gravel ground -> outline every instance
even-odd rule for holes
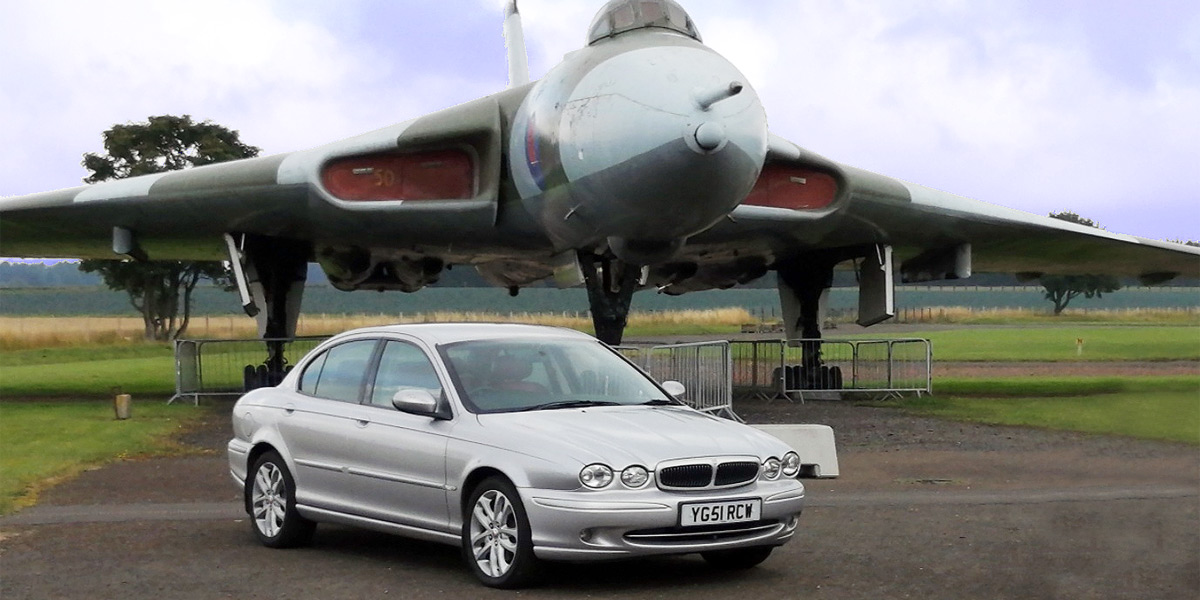
[[[513,594],[480,588],[461,565],[454,548],[322,525],[312,548],[275,552],[257,546],[244,520],[189,520],[23,526],[0,523],[0,598],[363,598],[396,595],[407,598],[507,597],[721,598],[762,596],[832,598],[1193,598],[1200,596],[1200,451],[1191,446],[1027,429],[966,424],[909,416],[892,409],[851,406],[843,403],[752,400],[736,404],[739,414],[751,422],[813,422],[831,425],[836,432],[842,477],[808,482],[810,502],[798,539],[778,550],[760,567],[741,574],[714,572],[696,557],[662,558],[635,562],[555,566],[540,587]],[[230,431],[224,410],[183,437],[208,455],[121,462],[88,473],[43,494],[42,506],[94,505],[99,512],[108,504],[236,502],[238,494],[228,477],[222,452]]]

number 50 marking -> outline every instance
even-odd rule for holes
[[[396,179],[394,171],[390,169],[378,169],[374,171],[375,179],[375,185],[378,187],[389,187],[394,185]]]

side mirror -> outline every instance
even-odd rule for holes
[[[661,383],[663,389],[674,397],[678,398],[682,396],[686,393],[686,387],[680,382],[671,380]]]
[[[418,388],[401,389],[393,396],[392,403],[397,410],[407,413],[442,420],[450,419],[449,413],[439,399],[427,390]]]

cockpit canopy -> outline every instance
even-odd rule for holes
[[[589,29],[588,44],[594,44],[606,38],[637,29],[648,28],[661,28],[677,32],[701,42],[700,35],[692,21],[682,7],[672,0],[612,0],[603,7],[594,19]]]

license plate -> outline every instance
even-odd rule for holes
[[[761,519],[762,499],[746,499],[730,501],[682,504],[680,508],[680,526],[686,527],[691,526],[712,525],[756,521]]]

